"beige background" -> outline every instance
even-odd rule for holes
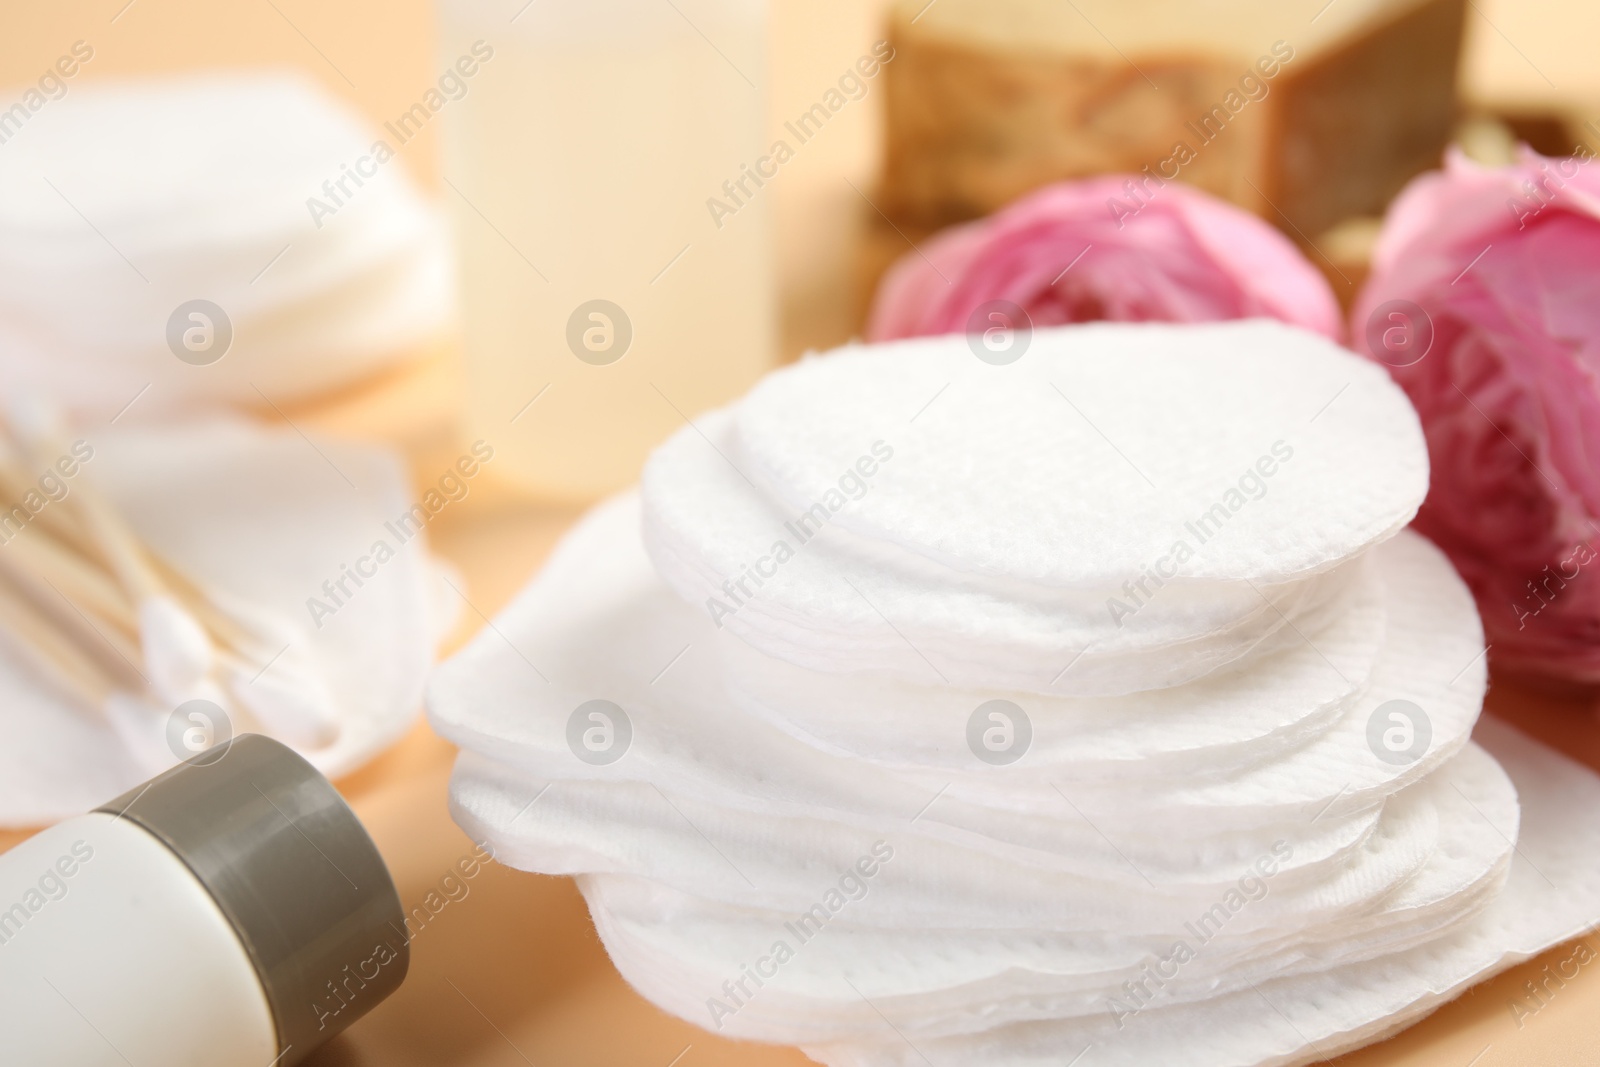
[[[431,50],[432,2],[420,0],[3,0],[0,13],[0,87],[33,81],[77,40],[87,41],[97,53],[79,77],[93,79],[175,70],[272,63],[298,66],[382,122],[408,107],[437,74]],[[787,355],[847,339],[856,321],[854,239],[871,210],[843,180],[871,189],[878,108],[858,107],[846,110],[788,167],[772,189],[782,288],[783,346]],[[1600,65],[1593,56],[1600,39],[1600,5],[1590,0],[1470,0],[1462,87],[1468,99],[1514,106],[1575,105],[1600,117]],[[879,14],[888,0],[772,0],[772,128],[804,108],[877,36]],[[438,189],[437,126],[430,125],[400,151],[407,165],[426,185]],[[1283,0],[1315,13],[1326,0]]]
[[[490,867],[470,884],[470,896],[449,905],[417,935],[410,978],[401,991],[314,1059],[317,1065],[651,1067],[806,1063],[796,1051],[729,1043],[655,1010],[630,991],[607,961],[571,882]],[[0,86],[30,82],[80,38],[96,49],[82,79],[267,62],[299,66],[380,121],[407,107],[435,75],[430,42],[430,4],[419,0],[5,0],[0,23]],[[847,337],[853,321],[852,244],[869,209],[843,179],[870,190],[877,109],[851,108],[788,167],[774,189],[786,351]],[[1590,1022],[1600,1010],[1600,983],[1586,970],[1519,1029],[1508,1007],[1539,961],[1473,990],[1401,1036],[1341,1061],[1364,1066],[1492,1067],[1600,1064]],[[1469,17],[1468,95],[1519,104],[1600,100],[1600,67],[1591,59],[1600,26],[1600,5],[1575,2],[1477,0]],[[408,908],[419,903],[470,844],[448,819],[445,800],[451,749],[421,724],[403,744],[342,784],[385,852]],[[505,604],[536,567],[573,514],[480,493],[442,519],[434,546],[463,570],[472,599],[457,644]],[[776,122],[800,109],[873,39],[880,0],[773,0],[772,112]],[[322,427],[403,442],[425,473],[447,432],[451,393],[448,369],[435,364],[304,417]],[[1535,697],[1501,684],[1490,704],[1600,767],[1600,728],[1590,696]],[[426,185],[437,188],[435,126],[404,147],[405,162]]]

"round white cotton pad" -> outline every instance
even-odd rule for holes
[[[687,601],[702,606],[707,618],[769,655],[819,671],[878,674],[920,683],[1078,695],[1115,694],[1182,684],[1250,654],[1294,642],[1293,626],[1318,627],[1336,608],[1345,580],[1335,571],[1281,585],[1207,582],[1166,585],[1125,613],[1111,590],[1047,588],[951,570],[904,551],[891,560],[870,558],[828,525],[814,531],[800,516],[787,518],[729,462],[731,413],[719,411],[680,431],[650,457],[642,486],[645,541],[657,571]]]
[[[1257,839],[1247,858],[1270,847],[1274,827],[1364,812],[1460,747],[1481,699],[1483,675],[1459,650],[1479,639],[1475,617],[1461,605],[1466,593],[1437,551],[1409,534],[1376,551],[1381,575],[1393,567],[1399,587],[1390,630],[1406,639],[1385,648],[1372,684],[1421,700],[1438,716],[1437,751],[1413,768],[1384,763],[1336,730],[1311,745],[1287,773],[1274,762],[1204,785],[1187,776],[1151,781],[1135,796],[1093,793],[1077,781],[1025,779],[975,761],[967,771],[908,769],[861,775],[859,765],[791,739],[733,708],[722,692],[709,622],[664,591],[639,550],[636,500],[624,496],[592,512],[558,548],[542,574],[484,637],[440,669],[430,691],[430,710],[439,731],[466,748],[489,752],[539,784],[557,779],[557,792],[518,818],[523,801],[474,812],[475,831],[502,842],[504,818],[549,834],[547,856],[631,826],[671,835],[673,843],[634,854],[673,868],[632,870],[682,880],[686,891],[751,903],[842,848],[839,826],[865,832],[915,819],[909,833],[930,839],[925,880],[976,900],[1005,901],[1011,916],[1047,914],[1076,878],[1116,882],[1125,887],[1098,905],[1138,913],[1230,877],[1224,864],[1238,862],[1239,841],[1208,851],[1207,840],[1219,833]],[[615,763],[591,764],[578,759],[568,741],[569,720],[579,706],[594,698],[615,701],[632,722],[630,748]],[[1366,880],[1366,892],[1384,892],[1426,857],[1408,858],[1401,840]],[[925,910],[901,904],[878,920],[891,925],[948,921],[949,907],[930,897]],[[583,780],[643,786],[614,796],[601,791],[564,799],[559,783]],[[1144,853],[1182,856],[1192,848],[1191,867],[1140,867]],[[990,864],[951,861],[932,841],[995,857]],[[594,860],[595,844],[570,870],[614,869]],[[1010,863],[1048,869],[1066,881],[1015,872]],[[790,819],[774,842],[772,817]],[[1372,710],[1363,702],[1346,713],[1345,720]],[[746,880],[733,873],[759,863]],[[920,864],[910,851],[901,870]],[[687,826],[681,812],[700,812]]]
[[[1487,717],[1476,736],[1509,775],[1518,795],[1521,824],[1500,822],[1494,829],[1518,843],[1507,883],[1491,904],[1460,929],[1411,949],[1367,961],[1265,980],[1251,989],[1187,1005],[1153,1004],[1135,1013],[1012,1025],[965,1037],[908,1042],[881,1021],[872,1040],[806,1049],[808,1054],[831,1067],[925,1067],[926,1062],[995,1064],[999,1067],[1052,1067],[1093,1047],[1096,1061],[1112,1067],[1139,1067],[1152,1063],[1199,1067],[1220,1063],[1290,1065],[1320,1062],[1405,1027],[1478,982],[1593,928],[1600,904],[1600,781],[1591,771]]]
[[[1417,512],[1429,482],[1426,451],[1415,412],[1382,367],[1314,334],[1271,320],[1194,325],[1102,324],[1035,330],[1024,358],[1000,368],[974,359],[967,337],[956,335],[850,348],[781,369],[760,382],[736,407],[736,463],[797,513],[823,502],[830,522],[869,543],[904,547],[951,568],[1053,586],[1104,590],[1144,574],[1180,540],[1190,540],[1193,556],[1176,566],[1181,580],[1273,583],[1324,570],[1398,530]]]
[[[298,741],[319,745],[330,738],[313,720],[333,708],[338,718],[337,740],[302,753],[325,774],[343,775],[370,759],[409,728],[415,717],[436,640],[431,562],[419,536],[402,543],[387,526],[411,505],[409,485],[397,458],[385,450],[322,438],[312,444],[293,430],[214,420],[167,428],[114,426],[83,434],[93,453],[77,477],[93,477],[143,541],[221,608],[244,608],[259,636],[283,641],[217,700],[230,705],[239,690],[263,692],[233,706],[233,729],[262,731],[267,725],[247,713],[261,701],[312,700],[316,707],[302,707]],[[0,660],[9,695],[0,712],[9,742],[0,748],[0,826],[37,826],[92,807],[148,778],[150,752],[135,759],[104,714],[68,703],[48,682],[7,652]],[[149,751],[168,767],[180,758],[165,738],[172,706],[147,707]],[[365,556],[372,575],[357,585],[345,572]],[[28,526],[15,537],[39,536]],[[313,597],[327,609],[310,612]]]
[[[811,873],[852,859],[851,849],[876,828],[838,814],[814,817],[752,813],[681,796],[670,798],[651,784],[545,779],[512,765],[465,753],[451,787],[455,817],[474,834],[494,840],[506,864],[560,875],[590,872],[642,874],[693,894],[744,906],[805,905]],[[893,912],[874,917],[889,926],[1015,926],[1032,917],[1054,915],[1062,895],[1097,881],[1110,892],[1148,893],[1156,902],[1136,900],[1128,908],[1160,909],[1160,899],[1202,896],[1229,882],[1279,840],[1294,840],[1294,854],[1281,864],[1279,884],[1305,886],[1324,881],[1357,860],[1377,830],[1383,807],[1352,815],[1279,823],[1200,836],[1117,831],[1114,841],[1076,813],[1062,796],[1051,811],[1004,819],[1004,838],[983,835],[983,812],[972,816],[980,828],[973,830],[941,800],[939,820],[916,816],[913,836],[899,838],[906,880],[935,890],[930,897],[914,887]],[[1422,855],[1411,851],[1387,866],[1400,879]]]
[[[1487,680],[1482,631],[1471,593],[1439,549],[1418,535],[1407,532],[1373,551],[1387,587],[1388,620],[1384,646],[1361,698],[1350,704],[1332,729],[1284,757],[1235,773],[1177,778],[1145,788],[1146,802],[1171,813],[1170,818],[1206,825],[1239,825],[1315,812],[1356,810],[1432,772],[1465,744],[1480,713]],[[1419,711],[1427,732],[1424,749],[1403,759],[1383,759],[1373,738],[1373,719],[1387,722],[1384,709],[1396,702]],[[1127,824],[1129,807],[1115,788],[1090,781],[1074,795],[1085,811],[1111,824]],[[969,780],[957,780],[950,793],[960,797],[973,787]],[[993,789],[973,792],[995,802]]]
[[[1331,726],[1365,686],[1378,656],[1385,630],[1384,587],[1364,558],[1346,565],[1363,576],[1349,585],[1342,609],[1325,625],[1279,651],[1252,659],[1249,670],[1216,672],[1187,685],[1103,698],[1067,698],[914,684],[880,676],[814,672],[761,653],[723,629],[717,639],[726,686],[736,705],[819,749],[872,764],[959,768],[974,766],[966,729],[975,709],[991,699],[1008,699],[1029,715],[1032,737],[1026,760],[1013,769],[1018,774],[1069,773],[1077,780],[1090,776],[1164,776],[1197,772],[1215,774],[1265,761],[1304,744]]]
[[[436,210],[425,202],[396,159],[374,162],[379,132],[310,81],[285,73],[208,73],[78,86],[34,115],[6,141],[7,165],[0,174],[0,388],[42,388],[76,413],[138,421],[220,403],[254,406],[285,405],[341,386],[417,353],[441,337],[454,307],[447,234]]]
[[[487,634],[439,669],[430,691],[430,710],[440,729],[466,747],[481,747],[506,760],[527,760],[556,777],[649,778],[676,788],[692,787],[710,798],[752,795],[805,812],[826,801],[836,776],[847,782],[856,775],[820,770],[851,765],[764,728],[728,705],[710,619],[667,593],[640,549],[638,498],[626,494],[592,511],[562,542],[537,580],[509,607],[494,633]],[[1405,596],[1391,599],[1389,628],[1407,643],[1386,645],[1377,662],[1391,661],[1387,674],[1409,676],[1387,681],[1367,699],[1405,695],[1438,705],[1437,744],[1460,747],[1483,689],[1480,631],[1465,589],[1438,552],[1419,538],[1409,535],[1378,551],[1379,574],[1386,582],[1405,581]],[[589,767],[576,760],[565,744],[565,720],[579,703],[600,697],[616,701],[633,716],[651,716],[655,730],[636,729],[626,763]],[[1028,766],[1027,757],[1008,767],[990,767],[973,758],[960,776],[925,766],[900,775],[879,775],[855,788],[885,789],[902,778],[913,786],[896,795],[916,808],[927,800],[921,789],[980,787],[986,781],[1005,781]],[[1350,762],[1365,783],[1412,776],[1404,766],[1380,763],[1364,745],[1352,751],[1341,744],[1327,759]],[[1318,673],[1359,670],[1359,656],[1326,661],[1320,653],[1303,664]],[[728,737],[770,752],[760,760],[762,776],[754,787],[748,752],[729,751]],[[1338,677],[1328,688],[1348,687],[1358,680]],[[1349,776],[1331,784],[1322,800],[1332,797]],[[528,658],[507,652],[502,633]],[[824,784],[806,778],[811,771],[828,775]],[[776,787],[794,781],[792,798]],[[1247,724],[1240,737],[1255,736]]]
[[[1234,920],[1264,905],[1279,883],[1245,864],[1232,884],[1175,928],[1141,937],[1138,930],[1065,934],[1049,930],[969,931],[894,930],[862,924],[856,907],[873,894],[892,896],[899,887],[876,874],[820,884],[815,894],[826,903],[802,926],[791,912],[737,910],[667,890],[637,878],[591,874],[582,884],[607,948],[637,989],[676,1014],[704,1024],[708,1000],[730,996],[719,984],[782,941],[793,955],[724,1029],[734,1036],[799,1044],[873,1032],[884,1016],[911,1038],[950,1036],[1018,1021],[1102,1014],[1121,986],[1182,940],[1193,955],[1160,991],[1160,1004],[1194,1002],[1297,971],[1314,971],[1400,951],[1467,922],[1488,903],[1505,875],[1513,845],[1496,827],[1516,824],[1516,792],[1492,758],[1472,748],[1405,799],[1438,810],[1439,839],[1426,864],[1396,889],[1358,914],[1320,925],[1290,914],[1284,927],[1242,930]]]

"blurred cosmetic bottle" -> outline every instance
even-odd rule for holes
[[[0,857],[0,1064],[33,1067],[294,1067],[400,987],[409,967],[409,935],[394,882],[370,837],[332,785],[290,748],[262,736],[242,735],[202,753],[98,809],[47,828]]]
[[[438,0],[442,68],[473,69],[464,94],[444,107],[444,173],[458,233],[468,382],[467,434],[494,444],[498,469],[521,489],[554,500],[589,500],[635,481],[647,451],[694,415],[742,394],[774,362],[775,344],[768,184],[779,172],[765,145],[767,56],[765,0]]]

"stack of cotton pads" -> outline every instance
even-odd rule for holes
[[[652,456],[639,491],[596,508],[496,624],[437,674],[428,703],[437,727],[464,748],[452,791],[458,821],[516,867],[578,876],[601,936],[621,972],[655,1004],[724,1035],[793,1044],[832,1065],[1291,1064],[1322,1059],[1400,1027],[1476,980],[1600,922],[1600,779],[1499,724],[1477,723],[1486,681],[1482,637],[1470,595],[1437,549],[1404,529],[1427,489],[1426,451],[1415,415],[1382,370],[1318,337],[1270,322],[1199,326],[1101,325],[1037,331],[1020,360],[991,366],[960,336],[851,348],[774,373],[738,404],[687,426]]]
[[[25,386],[55,397],[79,414],[114,416],[143,392],[128,418],[145,418],[226,402],[266,409],[346,385],[437,343],[453,311],[452,278],[443,222],[405,175],[399,136],[371,128],[340,103],[297,75],[207,74],[144,82],[84,84],[44,106],[5,142],[0,178],[0,390]]]

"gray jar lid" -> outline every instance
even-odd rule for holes
[[[182,859],[219,905],[253,961],[275,1021],[280,1057],[274,1067],[295,1064],[374,1007],[401,985],[409,965],[409,948],[398,892],[371,838],[332,785],[294,750],[261,735],[238,735],[97,809],[124,817],[154,835]]]

